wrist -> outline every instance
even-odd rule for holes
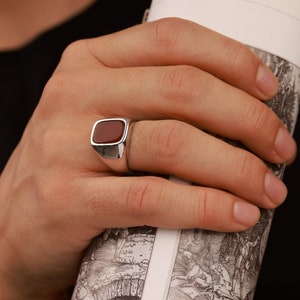
[[[46,274],[34,273],[32,270],[27,268],[29,264],[24,263],[25,259],[22,259],[22,256],[19,251],[14,251],[15,247],[8,247],[9,242],[3,243],[3,239],[0,243],[0,300],[70,300],[70,295],[67,289],[59,290],[59,287],[55,287],[55,283],[50,279],[43,282],[42,278],[50,277]]]
[[[55,294],[49,295],[40,294],[37,290],[37,292],[33,292],[27,293],[23,290],[17,290],[10,287],[5,284],[5,283],[1,282],[0,285],[0,292],[1,290],[0,300],[70,300],[70,297],[67,292],[60,292]]]
[[[42,291],[37,288],[33,288],[34,284],[30,285],[29,283],[25,285],[21,285],[14,282],[10,280],[9,276],[4,276],[1,273],[0,280],[0,289],[1,293],[0,296],[0,300],[69,300],[70,298],[68,291],[59,292],[52,294],[48,294]]]

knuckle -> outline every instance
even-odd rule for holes
[[[173,102],[177,102],[186,103],[187,100],[192,98],[191,96],[194,91],[194,86],[193,82],[194,82],[197,74],[195,74],[196,71],[194,67],[188,66],[180,66],[178,67],[173,67],[165,69],[165,70],[162,76],[161,83],[161,93],[164,98]]]
[[[258,159],[252,154],[246,151],[240,151],[241,154],[236,157],[236,161],[235,165],[236,167],[232,169],[232,171],[237,181],[241,184],[245,184],[245,182],[252,182],[253,178],[257,178],[258,171],[260,168],[260,164],[258,163]],[[236,185],[240,186],[239,184]]]
[[[58,162],[61,163],[61,159],[62,161],[60,150],[58,146],[62,143],[63,138],[60,132],[54,128],[52,127],[53,128],[48,128],[39,134],[39,139],[36,141],[32,143],[35,143],[36,152],[39,153],[39,163],[42,168],[47,168],[54,165],[53,161],[54,162]]]
[[[254,136],[255,135],[262,130],[265,126],[266,122],[268,122],[271,116],[270,112],[272,111],[265,105],[258,101],[257,101],[250,105],[246,111],[245,112],[244,116],[242,117],[244,129],[244,134],[245,132],[246,136],[250,134],[250,135]]]
[[[177,157],[179,152],[180,153],[184,150],[183,148],[186,143],[185,138],[187,134],[185,129],[184,131],[184,123],[177,121],[167,120],[162,122],[157,122],[153,128],[151,134],[149,138],[149,144],[152,147],[151,152],[153,156],[152,159],[156,161],[157,157],[160,161],[168,161],[170,165],[175,162]]]
[[[50,118],[53,113],[57,113],[58,107],[60,107],[61,103],[67,99],[66,95],[67,91],[72,91],[69,76],[68,77],[64,71],[59,73],[55,73],[48,81],[45,86],[43,90],[42,96],[38,106],[39,113],[48,118]]]
[[[193,217],[194,223],[197,227],[205,229],[212,229],[216,230],[221,231],[225,230],[227,225],[226,222],[228,222],[229,211],[231,207],[231,203],[229,203],[225,193],[219,190],[208,188],[202,188],[199,194],[198,198],[194,203],[194,212]]]
[[[57,98],[59,99],[64,87],[65,79],[64,81],[64,76],[61,76],[57,74],[55,74],[49,79],[44,88],[42,96],[43,102],[50,102],[51,104],[52,99],[56,99]]]
[[[78,76],[77,72],[74,72],[74,70],[70,71],[70,68],[76,68],[78,67],[82,68],[82,64],[78,61],[86,56],[88,40],[80,40],[73,42],[66,47],[62,54],[60,62],[55,71],[51,77],[46,84],[43,91],[42,99],[49,99],[52,103],[54,98],[55,99],[67,98],[62,96],[66,94],[66,91],[69,92],[73,91],[76,84],[81,78],[81,83],[84,82],[84,76]],[[76,64],[72,63],[75,59]]]
[[[161,186],[157,185],[155,179],[147,178],[147,179],[136,182],[130,185],[126,198],[127,209],[132,216],[139,219],[144,220],[154,217],[159,213],[163,196],[163,192]]]
[[[88,48],[87,49],[88,44],[88,40],[82,39],[83,40],[78,40],[71,43],[65,48],[62,54],[62,57],[61,57],[63,61],[67,61],[72,60],[78,58],[79,54],[81,57],[82,53],[85,53]]]
[[[181,30],[184,25],[184,22],[178,18],[164,18],[157,21],[149,23],[149,37],[151,44],[161,51],[168,53],[168,55],[176,49],[176,45],[178,44],[179,36],[181,36],[177,33]]]
[[[209,198],[208,194],[208,190],[203,188],[196,199],[194,200],[193,207],[193,212],[192,217],[193,223],[197,225],[199,227],[203,227],[207,222],[209,217],[208,215],[209,209],[208,207],[209,203],[208,198]]]
[[[226,39],[225,41],[225,45],[223,53],[223,58],[225,62],[229,62],[233,69],[238,70],[240,69],[240,66],[245,64],[245,62],[250,62],[254,55],[246,46],[234,40],[230,39]]]

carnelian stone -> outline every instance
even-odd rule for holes
[[[123,121],[119,120],[109,120],[107,121],[103,121],[98,123],[96,126],[94,130],[93,137],[93,141],[98,144],[107,144],[116,143],[120,141],[121,141],[122,137],[123,137],[125,125]]]

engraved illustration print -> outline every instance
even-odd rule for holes
[[[175,263],[172,274],[167,300],[249,300],[253,298],[259,271],[262,261],[273,215],[273,210],[262,210],[262,215],[258,224],[249,231],[237,233],[222,233],[200,230],[182,230]],[[141,300],[156,232],[156,228],[144,227],[137,228],[115,229],[106,231],[95,240],[84,257],[73,295],[72,300]],[[297,116],[300,96],[300,69],[283,59],[260,50],[252,49],[267,63],[279,79],[280,83],[280,90],[277,96],[266,103],[282,120],[289,130],[293,132]],[[266,164],[279,177],[283,177],[284,165]],[[244,145],[234,141],[227,141],[241,147]]]
[[[273,216],[273,210],[262,210],[261,218],[258,224],[249,231],[237,233],[221,233],[199,230],[182,230],[179,246],[169,289],[168,300],[223,300],[227,299],[238,300],[251,300],[254,296],[255,288],[267,241]],[[280,83],[280,90],[276,97],[266,103],[281,119],[291,133],[293,133],[298,113],[300,97],[300,69],[282,58],[260,50],[252,48],[266,63],[276,75]],[[266,162],[275,175],[282,178],[284,171],[284,165],[270,164]],[[239,142],[227,141],[240,147],[244,147]]]
[[[263,210],[263,214],[266,214],[255,228],[247,232],[225,234],[200,230],[183,230],[182,233],[175,265],[172,276],[168,299],[176,300],[178,299],[187,300],[191,299],[195,300],[238,299],[251,299],[254,290],[252,284],[256,282],[257,276],[257,270],[259,269],[264,250],[260,246],[265,245],[268,225],[263,222],[270,222],[272,211]]]
[[[148,227],[140,227],[138,228],[130,228],[107,230],[95,240],[88,250],[83,260],[72,300],[140,300],[141,298],[155,236],[156,229]]]

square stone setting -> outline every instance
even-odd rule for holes
[[[115,144],[122,142],[125,130],[125,123],[123,120],[119,119],[113,119],[111,120],[107,120],[99,121],[95,126],[93,132],[93,142],[96,144],[100,144],[104,145]]]

